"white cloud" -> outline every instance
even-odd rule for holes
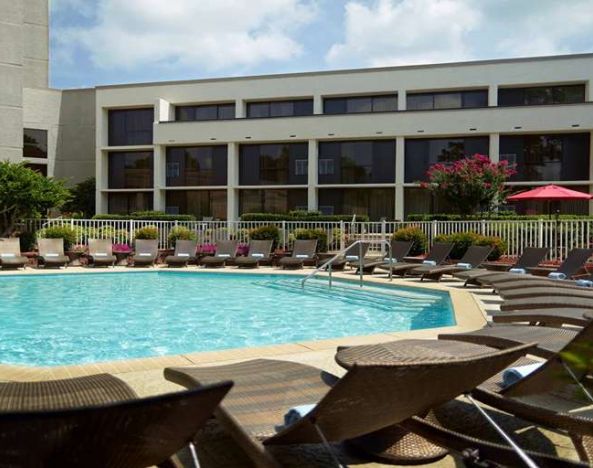
[[[193,69],[218,70],[233,67],[252,67],[264,61],[287,61],[302,54],[302,47],[296,37],[299,29],[313,20],[318,10],[314,0],[103,0],[96,7],[93,24],[89,27],[70,27],[61,29],[54,34],[59,48],[72,55],[78,47],[89,54],[91,60],[97,67],[107,69],[134,69],[157,66],[181,66]],[[80,0],[56,0],[60,2],[75,2]]]

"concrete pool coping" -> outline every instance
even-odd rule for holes
[[[124,374],[163,369],[170,366],[210,365],[233,361],[260,358],[284,358],[309,363],[315,353],[325,356],[324,361],[333,354],[338,346],[376,343],[413,338],[436,338],[440,333],[462,332],[476,329],[486,325],[486,315],[479,302],[470,290],[459,290],[461,282],[455,281],[456,287],[446,284],[434,282],[424,283],[414,278],[399,279],[395,278],[391,282],[384,277],[365,275],[364,279],[366,284],[402,286],[427,290],[445,292],[449,294],[456,322],[454,326],[417,330],[405,332],[384,332],[379,334],[347,337],[245,348],[241,348],[122,360],[75,365],[43,367],[16,365],[0,365],[0,380],[36,381],[75,377],[99,373]],[[116,274],[133,272],[167,270],[165,266],[151,268],[133,269],[122,267],[100,269],[76,267],[56,270],[33,269],[29,268],[21,271],[0,271],[0,276],[13,276],[71,274]],[[311,271],[310,269],[290,271],[267,267],[245,270],[229,267],[215,270],[190,267],[173,271],[188,274],[196,274],[218,272],[228,274],[274,274],[291,276],[301,276]],[[334,272],[333,278],[350,281],[357,281],[359,277],[352,273]],[[318,277],[327,277],[326,273],[320,273]],[[339,371],[332,365],[333,371]]]

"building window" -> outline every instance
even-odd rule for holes
[[[449,213],[456,212],[442,197],[437,197],[430,191],[424,188],[416,187],[404,187],[404,201],[405,215],[406,219],[410,214],[426,214]]]
[[[302,116],[311,115],[313,114],[313,99],[301,99],[297,100],[270,101],[264,102],[255,102],[247,103],[247,118],[257,118],[280,117]]]
[[[239,208],[240,214],[249,213],[272,213],[285,214],[291,211],[307,206],[307,189],[268,189],[266,190],[240,190],[239,201]]]
[[[319,155],[318,168],[320,184],[347,184],[370,183],[393,183],[395,179],[395,140],[369,140],[367,141],[354,141],[320,142],[319,147]]]
[[[548,105],[557,104],[564,104],[581,103],[585,102],[585,84],[577,85],[558,85],[531,87],[524,87],[502,88],[498,89],[498,106],[504,106]]]
[[[373,221],[384,219],[393,219],[395,206],[395,191],[391,188],[344,188],[336,189],[332,188],[330,189],[319,189],[318,194],[318,200],[319,210],[325,214],[367,215]]]
[[[407,96],[407,110],[420,110],[443,109],[468,108],[487,107],[488,103],[488,90],[472,90],[470,91],[436,92],[432,93],[409,93]]]
[[[166,165],[166,178],[169,179],[175,179],[179,178],[181,173],[180,169],[181,163],[177,162],[167,162]]]
[[[590,138],[588,134],[578,133],[579,134],[524,135],[500,136],[500,159],[516,164],[517,173],[511,177],[511,181],[573,181],[589,179],[589,156]]]
[[[48,141],[48,134],[47,130],[37,129],[29,129],[25,128],[23,131],[23,157],[28,158],[47,158]]]
[[[111,214],[128,214],[139,211],[148,211],[153,209],[153,192],[138,192],[134,193],[126,192],[124,193],[108,193],[108,212]]]
[[[378,112],[390,112],[397,111],[397,94],[387,94],[385,95],[363,96],[353,96],[329,98],[324,98],[323,102],[324,114],[344,114],[355,113]]]
[[[170,190],[166,192],[166,212],[170,214],[190,214],[196,216],[197,219],[210,218],[220,220],[226,219],[227,215],[226,209],[227,199],[227,195],[226,190]]]
[[[426,180],[426,173],[432,164],[439,163],[444,163],[453,162],[463,158],[477,154],[489,155],[489,137],[463,137],[453,138],[432,139],[406,139],[405,144],[405,183],[411,183]]]
[[[147,188],[153,188],[153,155],[152,151],[141,151],[139,152],[110,152],[108,156],[108,189],[114,189]]]
[[[203,186],[226,185],[227,181],[227,145],[216,145],[214,146],[180,147],[173,147],[167,148],[167,168],[171,165],[177,167],[177,172],[171,172],[167,169],[167,178],[166,182],[167,186]]]
[[[153,140],[153,127],[154,113],[153,108],[147,108],[143,109],[125,109],[109,110],[108,117],[108,142],[109,146],[146,145],[151,145]]]
[[[308,160],[308,143],[286,143],[282,144],[241,145],[239,153],[239,179],[241,185],[280,185],[307,184],[307,175],[306,164]],[[305,161],[299,164],[305,164],[305,171],[301,174],[296,174],[297,160]]]
[[[176,121],[196,121],[219,120],[227,120],[235,118],[235,103],[225,103],[223,104],[191,105],[192,106],[176,106],[175,111],[176,117]]]
[[[48,173],[48,166],[45,164],[28,164],[27,162],[26,167],[28,168],[46,177],[47,177]]]
[[[299,159],[295,160],[295,175],[298,176],[304,176],[308,175],[308,160],[306,159]]]

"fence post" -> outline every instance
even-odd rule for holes
[[[486,222],[483,218],[481,221],[481,235],[484,236],[486,235]]]
[[[437,232],[438,226],[436,219],[431,222],[431,237],[430,244],[432,245],[433,242],[435,237],[437,236]]]
[[[282,237],[282,241],[283,249],[286,250],[287,244],[286,225],[286,221],[283,220],[281,223]]]
[[[381,225],[381,256],[385,256],[385,241],[387,240],[386,235],[386,220],[382,218]]]
[[[543,219],[540,218],[538,221],[538,247],[540,247],[540,248],[544,246],[544,226]]]
[[[134,239],[134,220],[130,219],[129,222],[129,237],[130,243],[133,243]]]
[[[340,246],[339,250],[342,251],[345,249],[346,239],[345,224],[343,220],[341,220],[340,223]]]

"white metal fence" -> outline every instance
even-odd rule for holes
[[[377,241],[390,238],[395,231],[401,228],[413,226],[418,227],[427,235],[429,247],[438,235],[472,231],[483,235],[500,237],[506,241],[508,246],[507,255],[517,255],[527,246],[550,247],[550,259],[564,258],[571,248],[585,248],[593,246],[593,219],[571,220],[516,220],[508,221],[500,220],[454,221],[402,222],[326,222],[302,221],[190,221],[105,220],[68,219],[46,219],[24,220],[19,228],[24,231],[35,232],[42,228],[52,226],[70,226],[76,230],[78,244],[85,244],[89,238],[112,238],[115,243],[133,243],[137,230],[151,225],[158,229],[160,247],[165,248],[170,247],[168,237],[171,230],[177,226],[183,226],[195,232],[199,243],[214,243],[219,240],[231,238],[245,243],[249,241],[249,231],[254,228],[272,225],[277,226],[280,232],[280,247],[289,248],[294,240],[294,234],[297,229],[321,229],[326,232],[329,250],[340,250],[350,241],[358,240]],[[376,242],[373,250],[377,251],[385,249]]]

